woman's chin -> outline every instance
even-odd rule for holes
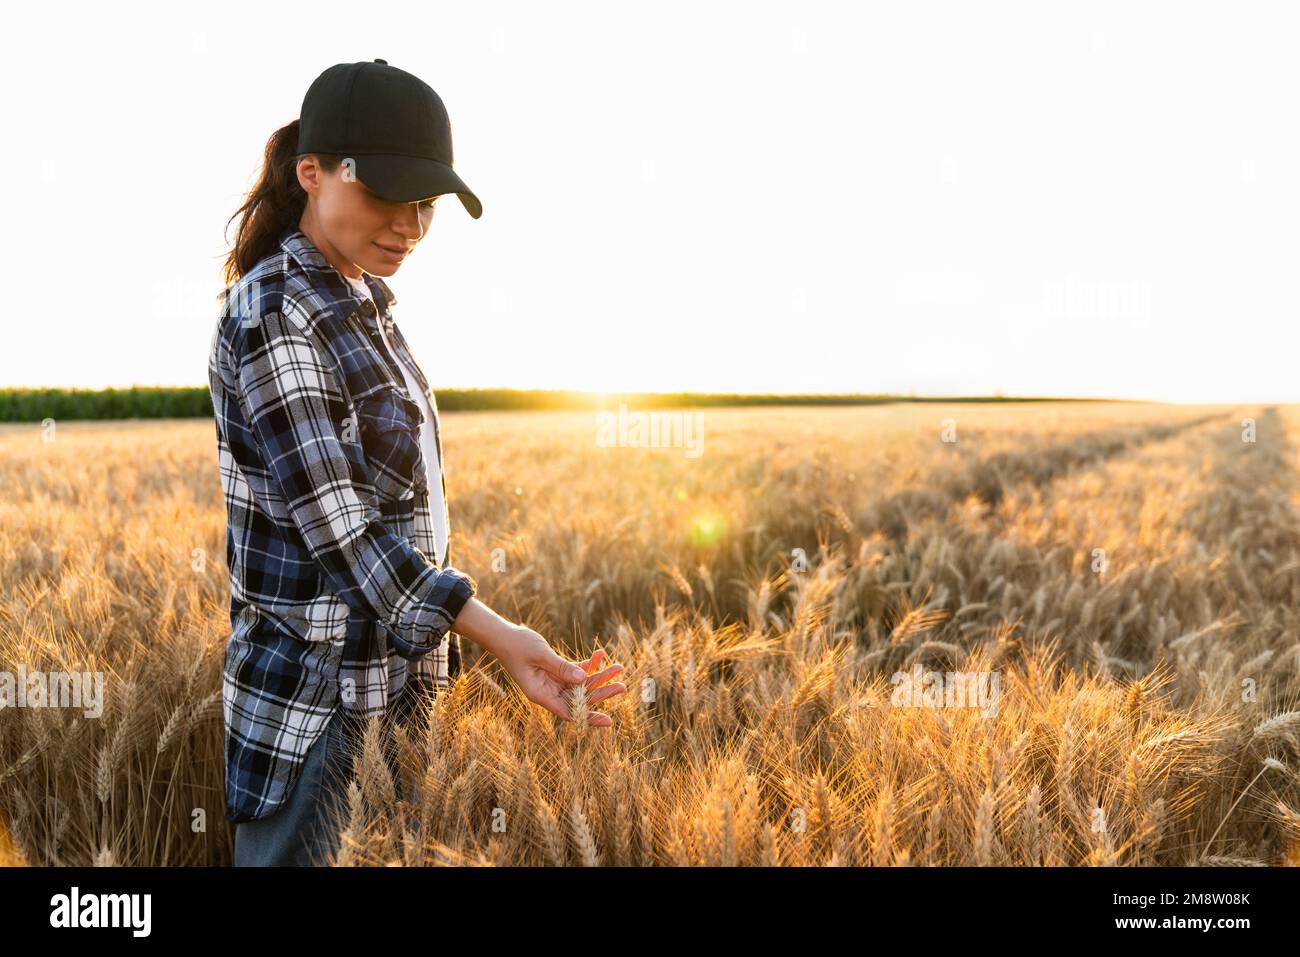
[[[360,264],[365,271],[371,275],[386,278],[391,276],[397,272],[401,267],[401,263],[394,263],[375,259]]]

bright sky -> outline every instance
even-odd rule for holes
[[[453,122],[456,167],[485,205],[477,222],[450,195],[440,202],[431,233],[390,282],[399,300],[395,313],[435,387],[499,387],[653,391],[1015,393],[1239,402],[1300,400],[1297,263],[1300,255],[1300,125],[1295,120],[1300,16],[1285,4],[1101,3],[558,3],[263,3],[32,3],[7,7],[0,49],[6,108],[2,150],[11,166],[2,248],[15,293],[0,362],[0,385],[204,384],[226,222],[252,184],[267,136],[297,115],[306,87],[329,64],[379,58],[421,76],[442,96]]]

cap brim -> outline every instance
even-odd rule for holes
[[[448,193],[456,193],[471,216],[476,219],[482,216],[482,204],[451,166],[436,160],[410,156],[383,154],[355,155],[355,172],[358,179],[373,192],[382,198],[398,202],[415,202]]]

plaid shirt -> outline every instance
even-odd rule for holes
[[[377,323],[383,322],[402,361],[409,361],[431,405],[439,457],[442,448],[432,394],[390,312],[396,298],[381,278],[365,276],[375,302],[360,296],[296,226],[283,231],[278,247],[229,289],[212,341],[208,373],[215,416],[219,467],[228,516],[226,559],[231,576],[231,633],[225,653],[223,689],[227,819],[234,822],[264,818],[286,801],[297,779],[306,753],[340,703],[351,718],[387,713],[410,676],[435,693],[461,672],[459,639],[449,627],[478,587],[472,578],[448,565],[438,566],[419,436],[423,413],[405,390],[404,378],[383,344]]]

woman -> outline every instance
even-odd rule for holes
[[[429,229],[437,196],[453,192],[476,220],[482,205],[452,167],[451,130],[442,101],[428,85],[413,75],[379,61],[331,66],[310,86],[298,120],[277,131],[267,144],[261,178],[248,196],[226,270],[227,288],[208,363],[226,511],[232,630],[226,650],[223,692],[227,759],[226,818],[236,823],[235,864],[275,865],[317,863],[336,847],[337,832],[323,824],[347,772],[361,719],[374,715],[402,720],[421,691],[441,690],[461,671],[459,633],[496,656],[530,700],[567,719],[566,689],[585,682],[591,704],[624,692],[617,665],[601,669],[602,651],[581,662],[566,661],[537,632],[499,616],[476,597],[477,584],[448,561],[448,520],[437,409],[429,386],[391,315],[396,298],[382,277],[392,277]],[[610,716],[591,712],[588,723],[607,728]]]

